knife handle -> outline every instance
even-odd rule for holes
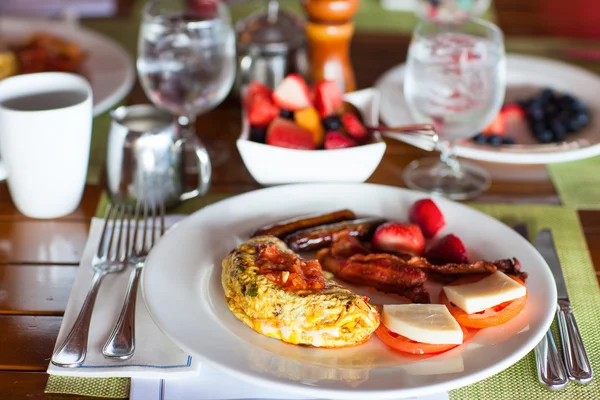
[[[551,330],[549,329],[540,342],[535,348],[536,363],[539,381],[551,390],[560,390],[564,389],[569,381],[562,358],[560,356],[553,337]]]
[[[558,300],[557,317],[560,334],[562,349],[566,367],[569,378],[583,384],[588,383],[592,380],[593,375],[591,365],[587,354],[569,301],[567,300]]]

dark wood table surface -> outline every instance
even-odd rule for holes
[[[0,187],[0,398],[5,400],[22,399],[73,399],[68,395],[47,395],[43,393],[47,379],[46,370],[86,239],[91,217],[94,213],[103,188],[99,185],[87,185],[80,207],[70,216],[54,220],[30,220],[18,212],[11,201],[6,185],[2,183]],[[214,183],[211,190],[216,192],[240,193],[260,188],[245,168],[235,148],[235,140],[240,131],[240,113],[239,102],[231,97],[215,110],[199,119],[198,128],[204,137],[223,140],[228,144],[230,153],[228,162],[214,170]],[[558,196],[543,167],[504,167],[502,177],[495,179],[491,188],[476,200],[484,202],[518,202],[559,204]],[[352,59],[359,88],[371,86],[383,72],[404,60],[409,37],[367,34],[356,34],[352,47]],[[368,182],[403,186],[401,170],[408,162],[425,154],[421,150],[393,141],[388,141],[388,148],[382,162]],[[600,276],[600,211],[580,211],[579,215],[598,276]],[[545,39],[524,42],[509,39],[506,44],[511,49],[557,56],[557,46],[570,47],[570,41],[553,42]],[[138,84],[127,98],[127,103],[147,102],[140,88]],[[600,65],[584,64],[588,68],[600,73]],[[529,176],[527,180],[517,180],[519,176]],[[576,42],[580,45],[589,47],[589,43]]]

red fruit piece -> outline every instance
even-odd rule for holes
[[[314,89],[314,99],[315,107],[318,111],[321,117],[326,117],[337,113],[343,107],[343,97],[342,93],[337,85],[334,81],[324,80],[317,84]]]
[[[303,109],[311,106],[307,84],[301,76],[297,74],[290,74],[279,84],[273,94],[273,101],[280,107],[292,111]]]
[[[460,239],[453,234],[448,234],[435,243],[426,251],[425,256],[430,262],[439,265],[450,263],[468,263],[468,253],[464,245]]]
[[[505,121],[504,116],[501,112],[496,115],[496,116],[494,120],[484,129],[483,129],[481,133],[486,134],[494,134],[501,135],[505,133],[506,127],[506,119]]]
[[[525,113],[522,107],[517,104],[508,104],[503,106],[500,112],[503,117],[504,117],[505,121],[516,120],[525,120]]]
[[[253,99],[253,100],[248,110],[248,117],[250,124],[254,126],[265,127],[271,123],[271,121],[279,115],[279,108],[272,103],[270,99],[258,96]]]
[[[356,141],[338,132],[332,131],[326,134],[324,142],[324,148],[329,150],[332,149],[339,149],[353,147],[357,145]]]
[[[434,202],[430,199],[422,199],[415,202],[411,207],[409,211],[409,220],[413,223],[419,225],[423,233],[426,238],[431,238],[435,236],[437,232],[445,226],[445,220],[442,213]]]
[[[300,127],[292,121],[282,118],[276,118],[270,125],[266,134],[266,143],[270,145],[287,148],[296,149],[312,150],[315,149],[315,144],[313,140],[313,134],[309,131]]]
[[[246,89],[244,96],[243,103],[246,108],[250,108],[256,98],[261,98],[271,100],[272,94],[272,90],[268,87],[256,81],[252,81]]]
[[[389,222],[379,226],[375,232],[372,241],[374,247],[380,250],[406,254],[419,255],[423,252],[424,246],[424,238],[420,228],[416,225],[411,225],[394,222]]]
[[[347,133],[355,139],[359,141],[365,141],[368,137],[368,132],[366,128],[362,124],[356,115],[351,113],[345,113],[341,118],[342,123]]]

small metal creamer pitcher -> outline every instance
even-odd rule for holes
[[[138,200],[147,201],[163,201],[166,207],[173,206],[183,201],[206,193],[209,189],[211,176],[211,166],[209,157],[205,148],[193,134],[184,134],[184,130],[178,125],[170,113],[150,105],[136,105],[114,109],[110,114],[112,118],[108,141],[106,164],[108,192],[113,202],[134,203]],[[197,185],[193,190],[185,191],[185,175],[186,169],[184,153],[186,147],[191,147],[197,160],[197,165],[192,170],[199,176]]]

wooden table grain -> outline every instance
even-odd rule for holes
[[[58,400],[75,398],[67,395],[45,395],[43,391],[47,380],[46,370],[52,351],[71,287],[87,236],[90,220],[94,214],[103,187],[99,185],[88,185],[79,208],[71,215],[55,220],[37,220],[26,218],[18,212],[11,200],[6,186],[3,182],[0,186],[0,398],[7,400],[27,399],[49,399]],[[212,192],[242,193],[260,188],[243,165],[235,147],[235,141],[240,131],[240,116],[239,101],[232,95],[217,109],[199,118],[198,135],[208,140],[219,140],[227,144],[229,153],[228,161],[214,169]],[[476,201],[487,202],[538,203],[560,204],[559,198],[543,167],[503,166],[486,165],[495,176],[492,187]],[[356,34],[352,46],[352,59],[359,88],[370,87],[383,72],[404,60],[409,41],[409,37],[373,34]],[[368,182],[403,186],[402,170],[407,163],[426,154],[424,151],[390,140],[385,157]],[[579,215],[598,276],[600,276],[600,211],[580,211]],[[556,56],[556,46],[546,41],[528,47],[509,40],[507,45],[535,54],[547,51]],[[137,84],[127,99],[128,104],[147,102],[140,88]],[[589,64],[584,66],[600,73],[599,65]]]

